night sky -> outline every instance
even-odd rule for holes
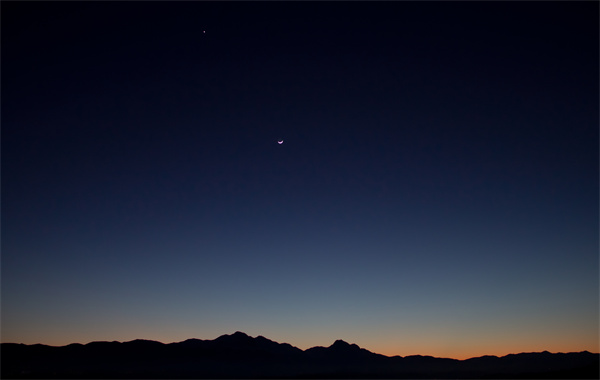
[[[457,358],[548,350],[552,352],[599,351],[598,163],[599,79],[598,2],[334,2],[330,3],[2,2],[2,309],[1,342],[60,345],[78,342],[148,339],[169,343],[192,338],[211,339],[240,330],[304,349],[341,339],[384,355],[428,355]]]

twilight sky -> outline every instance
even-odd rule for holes
[[[457,358],[548,350],[552,352],[599,351],[598,164],[598,2],[322,3],[2,2],[2,326],[1,342],[63,344],[101,340],[153,339],[167,343],[193,338],[211,339],[240,330],[305,349],[342,339],[384,355],[428,355]]]

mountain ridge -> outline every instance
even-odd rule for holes
[[[599,378],[600,355],[587,351],[564,353],[539,352],[511,354],[500,356],[486,355],[462,360],[419,355],[401,356],[387,356],[376,353],[339,339],[327,347],[317,346],[303,350],[287,343],[276,342],[262,336],[252,337],[238,330],[235,334],[222,335],[212,340],[191,338],[180,342],[164,343],[152,340],[139,339],[123,342],[94,341],[85,344],[73,343],[63,346],[51,346],[40,344],[1,343],[2,378],[223,378],[412,378],[554,378]]]
[[[439,359],[449,359],[463,361],[488,357],[503,358],[515,355],[530,354],[549,354],[553,355],[568,354],[598,354],[586,350],[575,352],[550,352],[546,350],[539,352],[531,351],[533,352],[510,353],[502,356],[494,355],[485,355],[463,359],[459,359],[417,354],[404,356],[396,355],[391,356],[372,352],[353,343],[349,343],[341,339],[337,339],[329,347],[319,346],[314,346],[303,350],[288,343],[281,343],[273,341],[261,335],[254,337],[240,331],[230,334],[224,334],[212,340],[207,339],[189,338],[183,341],[167,343],[155,340],[143,339],[138,338],[128,341],[91,341],[87,343],[80,343],[76,342],[67,344],[62,346],[57,346],[40,343],[29,344],[8,342],[2,343],[0,345],[13,345],[34,346],[55,347],[84,346],[92,344],[115,343],[124,344],[139,343],[143,342],[152,344],[157,343],[163,345],[172,345],[202,342],[212,342],[234,336],[248,338],[254,340],[265,340],[273,343],[292,347],[305,352],[317,348],[321,348],[350,347],[357,348],[379,355],[385,356],[391,358],[397,357],[401,358],[414,357],[429,357]]]

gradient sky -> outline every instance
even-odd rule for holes
[[[62,344],[100,340],[152,339],[167,343],[193,338],[210,339],[239,330],[306,349],[341,339],[384,355],[428,355],[458,358],[548,350],[552,352],[599,351],[598,130],[598,2],[322,3],[2,2],[2,342]]]

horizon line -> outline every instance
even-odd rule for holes
[[[539,351],[517,352],[512,352],[502,356],[496,355],[491,355],[487,354],[460,359],[428,355],[416,354],[402,356],[400,355],[386,355],[371,351],[354,343],[349,343],[342,339],[337,339],[329,346],[322,346],[318,345],[303,349],[286,342],[280,342],[269,339],[262,335],[258,335],[255,337],[241,331],[237,331],[231,334],[223,334],[213,339],[188,338],[180,341],[166,342],[150,339],[138,338],[126,341],[110,340],[98,340],[90,341],[86,343],[74,342],[62,345],[54,345],[42,343],[34,343],[30,344],[13,342],[0,342],[0,344],[15,344],[31,346],[40,345],[50,347],[64,347],[72,345],[87,345],[93,343],[117,343],[121,344],[139,341],[154,342],[165,345],[181,343],[190,340],[196,340],[210,342],[225,336],[242,335],[246,336],[252,339],[262,338],[278,344],[287,344],[303,352],[315,348],[331,348],[335,343],[340,342],[344,343],[350,346],[353,345],[374,354],[385,356],[390,358],[397,357],[403,358],[416,356],[425,357],[429,357],[441,359],[449,359],[461,361],[477,358],[486,357],[495,357],[500,358],[512,355],[527,354],[542,354],[540,353],[557,354],[588,353],[600,356],[600,352],[592,352],[587,350],[564,352],[551,352],[547,350]]]

